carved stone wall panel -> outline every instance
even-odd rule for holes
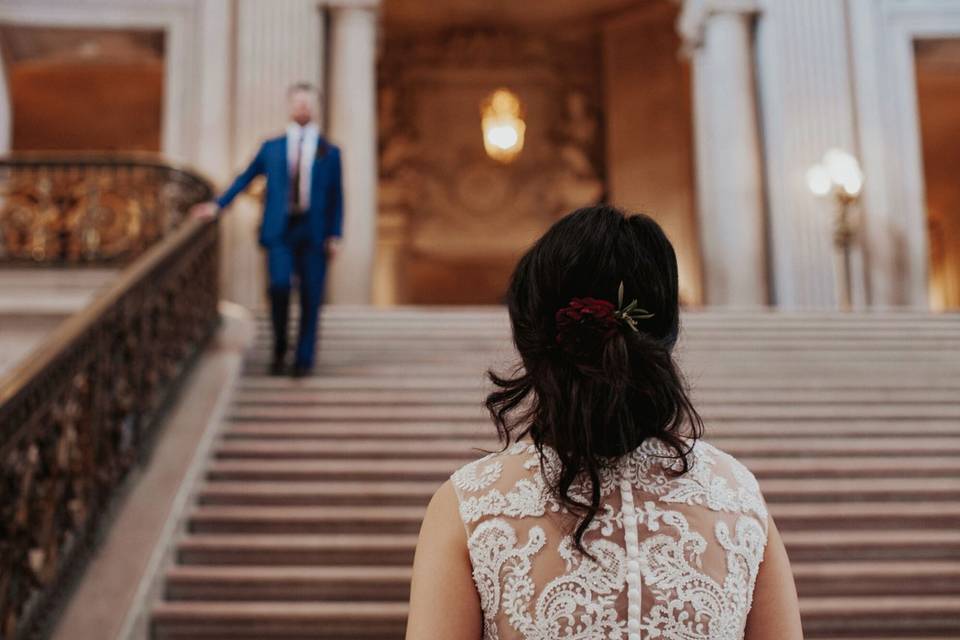
[[[397,302],[496,303],[502,294],[510,268],[522,252],[556,219],[573,209],[602,200],[605,191],[602,135],[599,37],[595,34],[553,35],[481,30],[471,30],[405,37],[401,34],[387,34],[379,69],[380,189],[380,217],[391,221],[389,233],[381,235],[381,245],[388,246],[395,280],[377,285],[395,289],[389,298]],[[507,87],[518,95],[523,104],[526,129],[524,149],[512,163],[502,164],[485,155],[480,124],[480,103],[498,87]]]

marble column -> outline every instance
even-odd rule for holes
[[[752,49],[752,33],[757,4],[754,0],[687,0],[677,25],[692,58],[698,204],[707,305],[734,308],[756,307],[768,304],[767,263],[763,184]]]
[[[232,134],[230,179],[250,162],[264,139],[283,134],[288,119],[286,93],[292,82],[305,81],[322,86],[324,18],[316,0],[285,0],[281,2],[265,2],[261,0],[231,0],[234,16],[233,57],[234,61]],[[225,298],[253,309],[261,309],[266,302],[266,277],[264,255],[255,241],[262,218],[262,201],[255,186],[244,195],[237,198],[221,229],[228,285],[224,290]]]
[[[757,23],[756,47],[758,95],[762,122],[772,287],[778,309],[837,309],[840,271],[833,266],[838,253],[833,244],[834,202],[814,196],[806,184],[805,173],[830,148],[838,147],[859,156],[846,18],[846,3],[833,0],[780,0],[766,3]],[[853,303],[861,307],[866,299],[861,247],[854,243]]]
[[[377,3],[372,1],[330,6],[330,35],[328,96],[330,139],[342,149],[344,201],[343,241],[340,253],[331,264],[327,284],[326,301],[331,303],[370,304],[372,300],[373,265],[376,245],[377,207],[377,171],[375,67],[377,20]]]
[[[12,99],[9,88],[7,76],[6,64],[1,56],[0,58],[0,155],[4,155],[10,152],[12,145],[12,130],[13,126]]]
[[[195,130],[196,145],[195,160],[196,166],[220,186],[226,183],[231,176],[231,92],[234,64],[232,35],[234,18],[233,3],[229,0],[206,0],[198,6],[199,18],[200,44],[198,48],[199,122]]]

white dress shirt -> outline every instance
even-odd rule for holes
[[[294,171],[294,164],[297,153],[296,146],[302,135],[302,144],[300,156],[299,189],[299,197],[300,206],[305,210],[309,209],[312,168],[318,143],[319,131],[316,123],[310,122],[303,126],[291,121],[287,127],[287,158],[289,175],[292,176]]]

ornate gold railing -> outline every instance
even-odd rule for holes
[[[0,161],[0,260],[7,262],[40,263],[99,263],[129,260],[166,235],[182,221],[187,205],[210,196],[209,185],[185,169],[174,167],[152,155],[115,155],[89,154],[81,155],[21,154]]]
[[[185,220],[144,251],[119,274],[117,281],[86,308],[63,323],[40,349],[0,381],[0,639],[25,638],[41,629],[90,549],[114,497],[131,468],[145,458],[157,423],[193,360],[218,322],[218,228],[215,221]],[[183,219],[189,201],[209,198],[210,186],[195,175],[166,168],[166,175],[175,177],[177,187],[195,195],[179,201],[164,219]],[[96,175],[107,165],[118,174],[136,175],[141,168],[164,175],[163,166],[130,167],[117,162],[90,166]],[[78,162],[71,170],[58,163],[47,171],[83,173],[88,166]],[[150,202],[168,187],[159,180],[145,198]],[[141,237],[125,246],[127,253],[144,241]]]

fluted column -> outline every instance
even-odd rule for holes
[[[751,42],[754,16],[758,6],[754,0],[686,0],[678,26],[693,61],[694,104],[697,163],[697,186],[707,303],[712,306],[753,307],[768,303],[762,170]]]
[[[328,94],[330,138],[342,148],[344,201],[343,243],[339,255],[331,264],[326,301],[336,303],[369,304],[372,300],[372,284],[377,214],[377,171],[375,105],[375,59],[377,3],[370,1],[330,7],[330,50]]]
[[[234,17],[233,4],[230,0],[205,0],[198,8],[199,14],[198,27],[202,36],[198,52],[199,118],[199,125],[195,130],[196,147],[195,156],[195,165],[220,186],[229,180],[232,166],[231,157],[231,120],[229,116],[231,107],[231,78],[234,67],[233,63],[232,30]]]
[[[806,185],[805,172],[834,146],[860,156],[853,96],[846,3],[829,0],[780,0],[766,3],[757,27],[758,93],[762,117],[771,273],[778,307],[799,309],[836,308],[839,301],[833,239],[834,211],[829,199],[816,198]],[[863,254],[854,242],[854,305],[862,305],[866,300],[865,279],[862,271]],[[875,175],[867,175],[867,184],[877,180]]]
[[[4,61],[0,58],[0,155],[8,153],[12,147],[12,129],[13,125],[12,108],[12,97],[10,94],[6,70]]]
[[[230,0],[229,4],[234,15],[233,57],[234,61],[231,169],[228,177],[247,166],[264,139],[283,134],[288,119],[286,92],[291,83],[302,81],[323,84],[323,17],[315,0],[285,0],[281,2],[265,2],[261,0]],[[252,308],[260,308],[266,301],[265,293],[267,284],[265,261],[255,241],[262,218],[262,204],[251,191],[237,199],[221,230],[223,241],[224,270],[227,280],[224,290],[226,298]],[[203,4],[204,19],[214,10],[205,0]],[[220,43],[212,42],[209,46],[219,49]],[[203,113],[210,112],[206,104]]]

